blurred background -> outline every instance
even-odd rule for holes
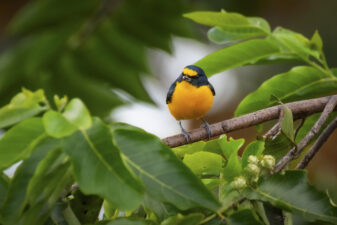
[[[60,96],[79,97],[84,100],[94,115],[103,117],[107,121],[118,121],[132,124],[163,138],[180,132],[178,124],[170,114],[165,103],[167,90],[186,65],[190,65],[213,51],[225,47],[210,43],[207,39],[207,27],[200,26],[182,17],[185,12],[204,10],[237,12],[247,16],[264,17],[273,27],[280,26],[291,29],[310,37],[317,28],[323,39],[325,52],[330,67],[337,67],[337,14],[337,1],[333,0],[318,1],[312,0],[276,0],[272,1],[262,0],[215,0],[211,1],[165,0],[37,0],[33,1],[23,0],[1,0],[0,5],[0,106],[7,104],[12,96],[23,87],[33,90],[43,88],[50,100],[55,93]],[[295,65],[273,65],[271,66],[252,66],[235,69],[214,76],[209,80],[214,86],[217,93],[213,107],[206,117],[208,122],[212,123],[231,118],[238,103],[249,93],[257,88],[265,79],[285,71]],[[328,187],[333,197],[337,199],[337,168],[337,137],[336,132],[309,166],[309,177],[325,191]],[[244,137],[248,142],[256,137],[255,127],[228,134],[235,138]],[[192,129],[200,126],[200,121],[184,121],[185,128]]]

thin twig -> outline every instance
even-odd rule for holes
[[[280,111],[282,106],[274,106],[268,108],[251,113],[245,115],[220,122],[210,125],[211,132],[213,137],[219,136],[219,135],[237,130],[250,127],[261,123],[279,118]],[[298,119],[307,117],[307,116],[315,113],[322,112],[330,97],[323,97],[314,99],[300,101],[284,104],[293,112],[294,119]],[[171,147],[175,147],[183,145],[188,144],[183,134],[180,134],[162,139],[164,143]],[[193,130],[189,132],[191,139],[190,143],[195,142],[202,140],[208,139],[208,135],[207,131],[203,128],[199,128]]]
[[[294,140],[295,140],[297,136],[299,131],[302,127],[304,123],[306,120],[306,118],[302,118],[300,123],[297,128],[294,135]]]
[[[337,95],[332,95],[334,96],[330,96],[328,101],[321,115],[313,127],[301,141],[297,146],[297,150],[295,147],[290,150],[284,157],[282,157],[275,167],[273,172],[278,172],[285,168],[291,160],[292,160],[300,155],[303,150],[308,144],[315,136],[320,130],[323,125],[328,118],[331,113],[335,108],[337,104]]]
[[[268,138],[271,139],[275,136],[280,132],[280,124],[278,121],[274,126],[263,135],[263,138],[266,139]]]
[[[299,169],[303,169],[307,166],[314,156],[319,150],[323,144],[327,141],[330,136],[337,127],[337,116],[324,130],[322,133],[318,138],[314,144],[306,154],[304,158],[297,164],[296,168]]]

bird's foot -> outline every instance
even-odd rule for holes
[[[182,130],[182,134],[183,134],[188,144],[189,142],[190,144],[191,138],[189,134],[186,130]]]
[[[191,138],[189,134],[183,127],[181,121],[179,121],[179,126],[180,124],[181,131],[185,138],[187,143],[190,143],[191,142]]]
[[[203,125],[202,123],[201,127],[206,129],[208,135],[208,139],[210,139],[212,135],[212,130],[211,132],[210,126],[206,120],[202,118],[201,121],[202,119]]]

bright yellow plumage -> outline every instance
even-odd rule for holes
[[[209,111],[212,106],[213,102],[213,93],[208,85],[197,87],[193,85],[186,81],[176,82],[175,90],[172,96],[171,102],[167,105],[171,113],[177,120],[200,119]]]

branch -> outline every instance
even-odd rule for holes
[[[296,149],[296,147],[292,148],[283,158],[282,157],[275,167],[274,172],[277,172],[281,170],[287,166],[289,162],[300,155],[303,150],[319,131],[327,119],[328,117],[335,108],[337,104],[337,95],[332,95],[334,96],[329,96],[328,99],[329,99],[321,115],[312,128],[307,134],[299,143]]]
[[[332,133],[337,127],[337,116],[327,127],[322,133],[311,148],[310,149],[305,156],[301,161],[296,167],[296,169],[303,169],[307,166],[314,156],[319,150],[324,143],[325,143]]]
[[[274,106],[238,117],[226,120],[210,125],[210,127],[212,134],[212,138],[220,135],[226,133],[241,129],[250,127],[261,123],[279,118],[279,115],[282,110],[282,106]],[[295,120],[296,119],[304,118],[310,115],[315,113],[322,112],[330,97],[323,97],[314,99],[299,101],[285,104],[292,112]],[[162,141],[170,147],[175,147],[187,144],[189,144],[186,140],[183,134],[180,134],[164,138]],[[189,132],[191,139],[190,143],[200,141],[208,138],[207,131],[203,128],[199,128],[193,130]]]

